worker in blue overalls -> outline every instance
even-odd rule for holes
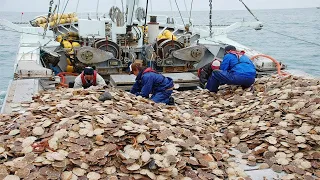
[[[144,68],[138,63],[134,63],[130,65],[130,72],[134,74],[136,77],[136,81],[132,88],[130,92],[133,94],[147,98],[149,98],[150,94],[152,94],[151,98],[150,99],[157,103],[163,103],[171,105],[173,104],[173,99],[171,96],[172,93],[174,88],[173,80],[158,73],[154,70],[151,68]]]
[[[243,87],[241,88],[249,88],[255,81],[256,74],[256,70],[254,65],[250,59],[245,55],[243,51],[242,52],[238,52],[234,46],[229,45],[225,49],[225,55],[223,60],[220,66],[220,70],[214,71],[213,71],[211,76],[208,81],[206,87],[209,91],[217,93],[218,91],[219,86],[224,84],[233,85],[239,85]]]

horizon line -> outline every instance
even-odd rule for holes
[[[262,8],[250,9],[253,10],[282,10],[299,9],[309,9],[316,8],[320,7],[320,6],[316,6],[312,7],[307,7],[299,8],[301,7],[291,8]],[[248,11],[245,9],[213,9],[213,11]],[[36,11],[23,11],[23,13],[44,13],[45,11],[44,12]],[[195,10],[192,12],[205,12],[210,10]],[[21,13],[21,11],[4,11],[0,10],[0,12],[14,12]],[[155,12],[173,12],[171,11],[152,11]],[[85,12],[95,12],[93,11],[82,11]],[[174,10],[176,11],[172,11],[174,12],[178,12],[178,10]],[[188,11],[180,11],[183,12],[190,12]],[[100,10],[99,12],[101,13]],[[69,10],[68,12],[70,12]]]

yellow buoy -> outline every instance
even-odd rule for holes
[[[72,18],[67,18],[66,21],[66,23],[71,23],[72,22]]]
[[[69,55],[73,55],[74,54],[74,50],[72,48],[68,53]]]
[[[66,59],[68,65],[70,65],[71,67],[72,64],[69,58]]]
[[[68,18],[68,14],[63,14],[62,17],[62,19],[64,19]]]
[[[66,71],[71,73],[74,72],[73,66],[69,65],[67,65]]]
[[[171,39],[173,34],[169,31],[167,30],[165,30],[163,34],[165,36],[169,39],[170,38]]]
[[[74,17],[73,20],[73,22],[78,22],[78,18],[76,17]]]
[[[52,27],[56,25],[56,23],[54,22],[50,22],[50,27]]]
[[[74,37],[78,37],[80,35],[76,32],[73,32],[72,36]]]
[[[47,23],[43,23],[43,24],[38,25],[43,28],[45,28],[46,24]]]
[[[167,37],[162,35],[160,39],[169,39]]]
[[[66,20],[65,19],[61,19],[59,24],[65,24],[66,22]]]
[[[80,47],[81,45],[77,42],[72,42],[72,46],[75,47]]]
[[[142,31],[146,32],[148,32],[148,26],[146,26],[145,31],[144,30],[144,26],[138,26],[140,27]]]
[[[51,19],[56,20],[57,20],[59,15],[57,14],[55,14],[51,17],[54,17]]]
[[[64,40],[62,42],[64,48],[72,49],[70,48],[72,48],[72,44],[68,41]]]
[[[38,25],[42,24],[42,20],[39,18],[38,17],[35,21],[37,25]]]
[[[58,42],[61,42],[62,40],[62,35],[58,35],[56,38],[57,43]]]

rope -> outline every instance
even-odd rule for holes
[[[60,8],[60,2],[61,4],[60,0],[58,2],[57,15],[58,16]]]
[[[193,0],[191,2],[191,6],[189,18],[189,24],[192,25],[191,19],[192,15],[193,4]]]
[[[99,19],[98,14],[99,4],[100,0],[97,1],[97,6],[96,11],[97,21]]]
[[[62,12],[63,15],[69,2],[69,0],[67,0],[66,4],[63,11]],[[56,24],[59,25],[61,21],[61,18],[59,18],[59,22]]]
[[[183,19],[181,12],[178,5],[177,1],[175,0],[176,5],[180,15],[181,19],[183,23],[184,27],[186,26]]]
[[[79,1],[81,0],[79,0],[77,1],[76,10],[76,14],[78,11]]]
[[[57,20],[56,22],[58,22],[58,21],[61,17],[61,15],[60,17],[58,13]],[[63,6],[64,6],[65,2],[65,0],[63,0],[62,4],[61,5],[62,5],[61,10]],[[60,4],[58,5],[60,6]]]
[[[122,8],[122,13],[124,13],[124,5],[123,0],[121,0]]]
[[[133,25],[133,20],[134,12],[134,8],[136,4],[136,0],[134,0],[133,8],[131,18],[131,22]]]
[[[291,38],[297,40],[307,43],[318,46],[320,46],[320,44],[313,42],[302,39],[288,35],[277,32],[271,30],[265,29],[267,31],[280,35]]]
[[[0,31],[12,32],[17,33],[21,33],[26,34],[39,36],[43,36],[44,35],[32,33],[22,32],[15,30],[10,30],[2,28],[0,28]],[[47,36],[47,35],[44,37],[53,38],[55,37],[52,36]]]
[[[186,0],[184,0],[184,3],[186,11],[188,12],[187,3],[186,5]]]
[[[173,1],[169,0],[170,4],[171,12],[172,16],[174,16],[173,9],[172,2]]]
[[[209,5],[210,9],[209,16],[209,22],[210,36],[212,39],[212,0],[209,0]]]
[[[245,7],[248,11],[250,14],[251,12],[252,17],[253,16],[258,22],[259,20],[253,13],[247,5],[241,0],[239,0]]]

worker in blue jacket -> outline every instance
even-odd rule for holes
[[[150,93],[152,95],[150,99],[157,103],[163,103],[171,105],[173,103],[173,99],[171,95],[173,91],[174,84],[172,79],[168,77],[166,77],[158,73],[151,68],[144,68],[138,63],[133,63],[130,67],[130,72],[134,74],[136,77],[136,81],[132,88],[130,92],[133,94],[147,98],[149,98]]]
[[[239,85],[243,87],[241,88],[249,88],[255,81],[256,74],[256,70],[254,65],[250,59],[245,55],[244,56],[244,52],[238,52],[234,46],[229,45],[225,49],[225,55],[223,60],[220,66],[220,70],[214,71],[213,71],[211,76],[208,81],[206,88],[210,91],[216,93],[218,90],[219,86],[224,84],[233,85]]]

